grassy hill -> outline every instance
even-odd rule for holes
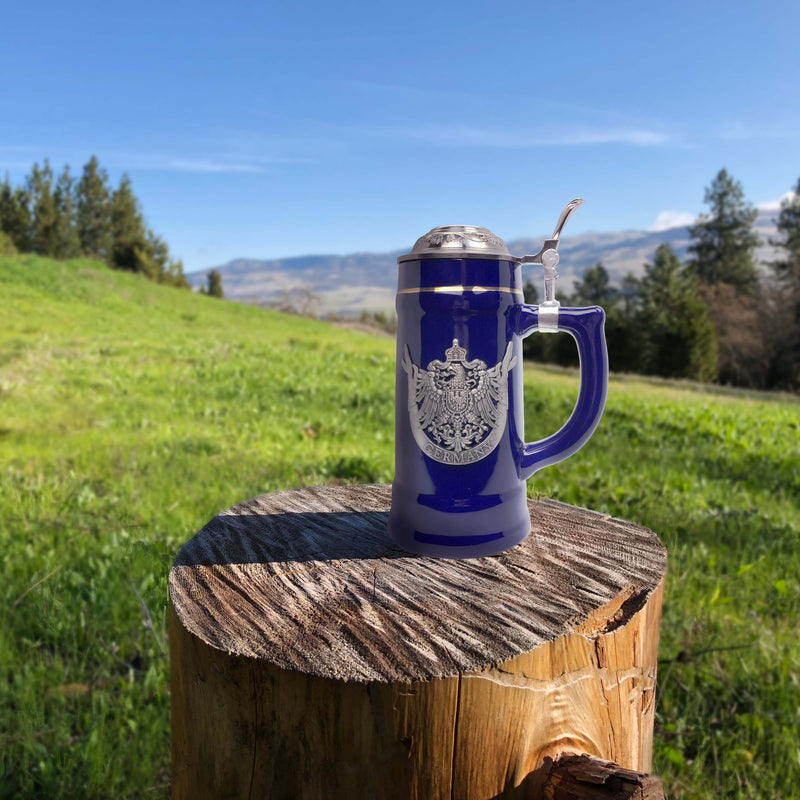
[[[59,263],[32,257],[0,258],[3,316],[0,328],[0,552],[0,797],[167,797],[169,782],[169,700],[165,621],[167,573],[179,545],[222,508],[266,490],[337,481],[391,481],[393,466],[394,341],[168,288],[85,261]],[[530,490],[634,520],[658,530],[670,551],[670,571],[663,621],[655,770],[664,776],[674,798],[795,797],[800,779],[800,646],[797,635],[800,589],[800,403],[788,397],[715,391],[664,382],[620,379],[612,382],[606,415],[592,441],[571,460],[534,476]],[[575,398],[575,373],[525,367],[529,439],[551,432],[567,417]]]

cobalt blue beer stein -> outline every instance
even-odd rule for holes
[[[554,296],[559,238],[564,225],[583,200],[574,200],[563,209],[554,233],[535,256],[511,256],[504,242],[485,228],[473,226],[442,226],[420,238],[410,253],[399,257],[396,399],[396,461],[388,528],[391,539],[414,553],[457,559],[495,554],[516,545],[531,532],[525,480],[536,471],[571,456],[588,440],[599,422],[605,404],[608,368],[602,308],[562,308]],[[566,331],[575,338],[580,358],[580,386],[574,411],[560,430],[533,444],[524,441],[522,338],[534,332]],[[543,266],[545,299],[539,306],[524,304],[521,275],[523,263]]]

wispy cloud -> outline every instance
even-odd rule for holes
[[[735,141],[765,140],[788,139],[800,137],[800,129],[784,127],[766,126],[755,127],[739,121],[729,121],[719,128],[717,135],[723,139]]]
[[[144,170],[204,174],[255,174],[271,172],[281,165],[312,163],[310,159],[272,156],[257,154],[232,154],[222,153],[191,156],[179,156],[167,154],[108,151],[98,148],[96,153],[104,167],[120,171],[133,170]],[[91,155],[88,151],[83,153],[62,148],[1,146],[0,151],[0,169],[29,169],[34,161],[42,161],[48,157],[54,166],[58,167],[63,160],[76,166],[85,163]],[[5,161],[2,157],[3,150],[10,152],[31,152],[31,160],[26,162],[19,159],[19,154]]]
[[[697,216],[689,212],[670,210],[660,211],[654,222],[648,229],[651,232],[662,232],[674,228],[687,226],[693,224]]]
[[[674,142],[669,135],[653,130],[634,128],[588,129],[555,131],[488,129],[463,126],[432,126],[409,128],[361,128],[360,132],[371,136],[422,142],[445,147],[512,148],[520,149],[620,144],[641,147],[663,146]]]
[[[780,198],[776,200],[768,201],[758,204],[757,208],[762,211],[775,212],[780,211],[781,206],[784,202],[788,202],[794,199],[796,196],[794,192],[790,191],[785,194]]]
[[[201,158],[197,159],[165,156],[132,156],[125,160],[126,168],[148,170],[173,172],[218,174],[231,173],[263,173],[271,170],[271,166],[263,163],[238,161],[230,161],[211,158]]]
[[[476,92],[467,86],[447,86],[429,85],[419,86],[358,79],[329,79],[321,78],[317,81],[334,91],[341,89],[369,93],[373,101],[386,96],[397,97],[426,102],[435,102],[435,107],[442,111],[452,108],[468,108],[476,101]],[[588,119],[609,121],[615,119],[615,124],[630,125],[641,125],[643,118],[638,112],[634,114],[614,108],[588,104],[567,99],[544,96],[512,90],[508,91],[498,90],[492,93],[493,103],[512,109],[534,109],[538,112],[555,110]]]
[[[109,152],[100,160],[119,169],[135,169],[172,172],[207,174],[256,174],[272,172],[280,166],[311,163],[310,159],[278,156],[253,148],[248,151],[225,148],[196,148],[195,154],[185,155],[151,153]]]

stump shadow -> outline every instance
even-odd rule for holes
[[[490,800],[541,800],[544,796],[544,786],[548,778],[551,765],[546,765],[533,772],[528,774],[519,785],[507,788],[498,794],[494,795]]]
[[[384,511],[348,512],[285,512],[273,514],[256,514],[218,515],[180,549],[174,566],[212,566],[216,565],[315,562],[408,558],[419,558],[393,542],[387,533],[388,512]]]

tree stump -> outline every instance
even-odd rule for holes
[[[478,800],[556,796],[553,786],[567,786],[552,771],[564,754],[588,754],[617,764],[628,774],[650,771],[659,624],[666,567],[666,552],[653,532],[622,520],[548,500],[529,501],[533,531],[525,542],[498,556],[460,560],[443,560],[407,554],[386,537],[390,486],[328,487],[266,494],[222,512],[182,548],[170,573],[173,798],[229,798]]]

